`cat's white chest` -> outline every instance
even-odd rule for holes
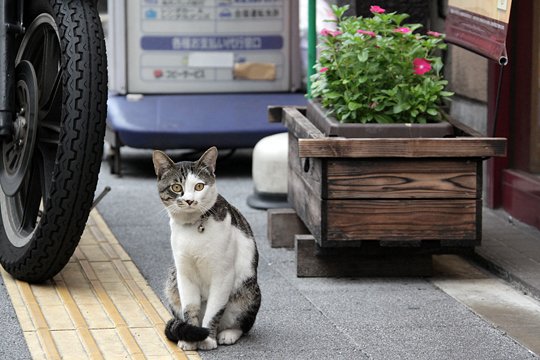
[[[222,246],[227,237],[230,232],[230,221],[224,220],[226,221],[218,222],[211,217],[202,222],[196,222],[193,224],[179,224],[171,220],[171,242],[174,252],[176,248],[183,252],[196,253],[208,251],[211,247],[218,247]]]
[[[234,260],[234,248],[233,243],[230,238],[230,222],[227,217],[225,221],[217,222],[211,217],[203,223],[204,230],[200,232],[198,223],[189,225],[183,225],[171,222],[171,244],[176,267],[185,276],[191,279],[195,284],[199,284],[202,292],[203,296],[212,281],[217,276],[233,266]]]

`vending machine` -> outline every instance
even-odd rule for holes
[[[272,105],[305,105],[306,99],[302,87],[302,70],[299,39],[299,0],[108,0],[108,16],[109,93],[106,140],[110,148],[111,172],[121,174],[121,148],[125,146],[146,149],[187,149],[202,150],[211,146],[226,149],[253,147],[261,138],[287,130],[282,124],[268,122],[268,107]]]
[[[298,0],[108,0],[109,20],[109,47],[110,89],[118,94],[215,93],[262,92],[291,92],[301,87],[301,74],[298,21]]]

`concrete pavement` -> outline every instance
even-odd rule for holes
[[[244,213],[254,228],[261,257],[259,272],[264,302],[252,333],[235,346],[219,348],[216,352],[201,353],[202,358],[295,358],[317,359],[328,358],[395,358],[422,359],[445,358],[493,359],[520,359],[534,357],[531,353],[503,332],[473,313],[466,307],[442,291],[427,279],[304,279],[296,277],[294,251],[270,248],[266,236],[266,212],[249,208],[245,202],[253,187],[250,176],[251,158],[249,152],[243,152],[217,164],[218,186],[221,193]],[[112,190],[98,208],[109,225],[148,281],[160,297],[164,271],[171,262],[169,246],[167,218],[157,197],[154,176],[149,153],[134,151],[124,157],[125,178],[120,179],[109,175],[106,168],[102,171],[101,186],[111,186]]]
[[[257,238],[260,255],[259,279],[263,296],[263,304],[252,332],[235,345],[199,354],[203,359],[395,359],[520,359],[537,358],[527,347],[519,343],[520,334],[512,332],[507,322],[489,316],[506,312],[485,300],[494,296],[484,286],[485,282],[497,285],[495,294],[512,293],[511,304],[525,303],[532,304],[530,310],[516,305],[530,319],[539,314],[538,302],[512,288],[508,284],[479,268],[455,257],[437,257],[434,278],[361,278],[357,279],[297,278],[294,251],[270,248],[266,236],[266,212],[248,208],[245,198],[253,191],[250,173],[251,159],[249,151],[243,151],[218,163],[218,185],[221,193],[244,213],[252,225]],[[165,271],[172,263],[169,245],[168,219],[157,196],[150,151],[124,151],[124,178],[111,177],[107,164],[103,164],[98,191],[109,185],[113,189],[98,206],[98,211],[111,232],[126,252],[125,262],[133,262],[151,288],[161,299]],[[4,282],[0,277],[0,320],[2,324],[2,336],[0,340],[0,359],[28,359],[30,355],[22,337],[22,332],[14,316],[13,306],[6,301]],[[493,255],[493,236],[503,233],[516,239],[539,240],[540,236],[532,229],[524,228],[529,237],[521,236],[523,229],[518,223],[510,224],[497,214],[488,212],[485,246],[482,251]],[[507,275],[512,268],[505,261],[498,269],[523,289],[535,282],[514,280],[520,278],[519,270]],[[540,338],[538,327],[525,323],[517,328],[530,335],[532,342],[520,340],[532,349],[535,345],[534,338]],[[527,267],[525,281],[539,275],[533,267]],[[112,358],[113,353],[104,351],[103,358]],[[132,334],[137,334],[136,325],[129,327]],[[172,152],[172,158],[177,159],[181,152]],[[106,259],[101,259],[100,267],[107,266]],[[113,302],[121,312],[121,301]],[[523,257],[535,252],[521,252]],[[162,343],[159,338],[154,345]],[[504,235],[499,237],[504,244]]]

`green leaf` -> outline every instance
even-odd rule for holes
[[[433,116],[437,116],[439,113],[439,111],[438,110],[433,108],[428,108],[430,109],[427,109],[426,113]]]
[[[384,124],[386,124],[393,123],[393,119],[390,116],[378,114],[374,114],[374,117],[377,123]]]
[[[403,105],[400,103],[396,104],[395,104],[393,108],[393,113],[396,114],[401,113],[404,109]]]
[[[342,94],[335,92],[330,92],[325,94],[325,97],[329,99],[336,99],[342,96]]]
[[[349,122],[424,122],[434,117],[442,100],[448,99],[454,93],[444,90],[448,83],[443,77],[443,64],[439,49],[445,48],[444,37],[438,38],[417,33],[418,24],[405,24],[407,15],[394,12],[375,14],[365,17],[347,16],[345,7],[332,6],[336,16],[337,29],[343,33],[339,36],[322,36],[319,45],[319,56],[315,69],[327,68],[330,70],[321,74],[318,70],[311,80],[311,95],[321,98],[323,104],[332,108],[337,118]],[[412,69],[413,58],[425,58],[431,62],[433,70],[423,76],[417,76]],[[357,29],[376,32],[377,37],[371,38],[357,36]],[[398,34],[393,31],[399,27],[407,27],[415,32],[412,34]]]
[[[357,84],[362,84],[366,82],[367,82],[368,78],[367,76],[358,76],[357,80]]]
[[[358,61],[362,63],[367,61],[369,58],[369,50],[367,49],[363,49],[363,51],[357,56],[358,60]]]
[[[361,104],[354,102],[349,102],[348,105],[348,109],[352,111],[355,111],[361,107]]]

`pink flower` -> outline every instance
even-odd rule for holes
[[[372,5],[370,8],[370,12],[375,13],[376,13],[380,14],[385,12],[385,9],[381,8],[381,7],[376,5]]]
[[[327,36],[331,34],[332,30],[326,29],[328,28],[323,28],[320,33],[323,36]]]
[[[415,58],[413,61],[414,70],[415,74],[419,75],[423,75],[431,70],[431,65],[429,61],[423,58]]]
[[[434,37],[440,37],[442,34],[438,32],[434,31],[428,31],[427,34]]]
[[[326,28],[323,28],[320,33],[323,36],[332,36],[334,37],[342,34],[342,32],[338,30],[334,31]]]
[[[402,27],[394,29],[394,32],[398,33],[402,33],[405,34],[411,32],[411,29],[407,27]]]
[[[375,37],[377,35],[372,31],[363,30],[359,29],[358,31],[357,29],[357,33],[367,35],[371,37]]]
[[[324,73],[328,71],[329,69],[328,67],[324,67],[319,70],[320,73]]]

